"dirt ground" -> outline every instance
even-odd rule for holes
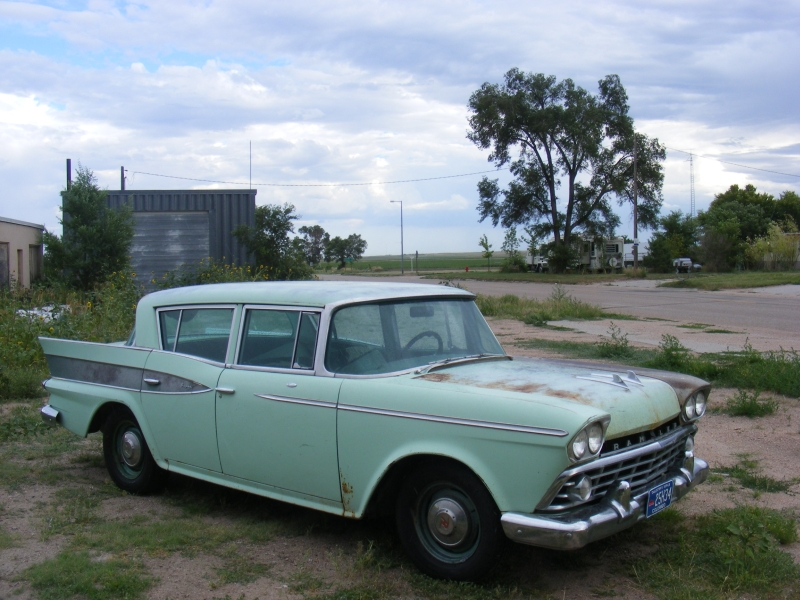
[[[303,533],[288,536],[278,535],[264,543],[235,542],[228,552],[265,565],[265,574],[248,583],[223,583],[218,574],[225,561],[224,553],[176,552],[144,557],[144,566],[158,581],[145,595],[151,599],[296,599],[319,595],[324,597],[341,587],[365,585],[392,590],[392,597],[421,598],[427,597],[454,598],[459,594],[429,593],[405,558],[396,558],[400,551],[389,524],[352,522],[289,507],[268,500],[258,501],[265,512],[286,511],[288,519],[311,522]],[[773,415],[758,419],[728,416],[716,410],[737,390],[717,388],[710,397],[708,414],[701,420],[695,452],[715,469],[734,466],[744,457],[757,462],[762,474],[783,480],[800,476],[800,400],[776,396],[780,409]],[[651,552],[652,548],[626,544],[601,544],[574,555],[514,545],[503,554],[501,569],[514,574],[515,580],[541,590],[541,597],[586,600],[604,596],[617,596],[632,600],[653,598],[628,574],[619,572],[618,562],[631,554]],[[0,525],[14,540],[14,546],[0,551],[0,598],[36,598],[35,592],[18,576],[29,566],[54,558],[70,541],[59,534],[43,541],[42,531],[46,526],[46,508],[54,503],[59,484],[34,483],[10,488],[0,485]],[[719,474],[676,504],[681,512],[693,515],[744,504],[788,510],[800,516],[800,483],[793,485],[788,492],[755,494]],[[489,322],[508,352],[513,355],[546,356],[544,352],[521,348],[515,344],[531,337],[595,342],[608,328],[608,322],[560,323],[575,331],[557,331],[532,327],[519,322],[494,319]],[[174,515],[181,511],[161,496],[139,497],[116,495],[103,500],[100,515],[106,519]],[[714,334],[657,321],[616,321],[634,344],[640,329],[648,326],[647,339],[669,332],[683,341],[689,336],[712,349],[726,343],[719,336],[740,334]],[[88,490],[111,484],[100,460],[78,462],[66,456],[53,459],[58,467],[70,470],[72,486],[77,480]],[[232,493],[227,506],[204,517],[208,525],[233,523],[245,494]],[[393,568],[371,571],[369,544],[374,540],[383,549],[376,560],[394,562]],[[100,452],[97,435],[82,443],[75,452]],[[769,340],[747,331],[755,348],[769,350]],[[800,565],[800,542],[785,548]],[[167,490],[188,485],[186,479],[172,477]],[[207,485],[196,492],[201,497],[215,493]],[[92,559],[103,562],[114,557],[99,554]],[[0,405],[0,412],[10,411],[11,405]]]

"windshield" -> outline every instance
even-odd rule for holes
[[[504,354],[503,350],[486,323],[472,299],[434,299],[430,300],[396,301],[356,305],[342,308],[334,313],[328,335],[325,362],[326,369],[332,373],[362,375],[390,373],[427,365],[432,362],[483,354]]]

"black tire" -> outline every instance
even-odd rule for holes
[[[127,407],[120,406],[112,410],[102,428],[103,436],[103,453],[108,472],[115,484],[120,488],[132,494],[147,494],[161,489],[166,481],[167,473],[159,467],[154,460],[136,419]]]
[[[396,505],[396,522],[400,539],[411,559],[421,571],[433,577],[461,581],[475,581],[484,576],[494,565],[504,539],[499,512],[493,499],[481,481],[465,466],[453,462],[437,461],[412,472],[403,483]]]

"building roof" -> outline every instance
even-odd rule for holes
[[[343,302],[371,301],[404,298],[438,297],[456,297],[473,298],[473,294],[465,290],[446,286],[409,283],[333,281],[301,281],[289,282],[278,281],[213,284],[171,289],[149,294],[142,299],[140,306],[151,307],[213,303],[228,304],[267,304],[310,307],[322,307]]]
[[[44,230],[44,225],[36,224],[28,222],[13,219],[0,216],[0,222],[29,227],[38,229],[40,230]]]

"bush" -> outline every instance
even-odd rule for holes
[[[741,389],[734,397],[729,399],[723,411],[732,416],[745,416],[751,418],[767,416],[775,413],[779,405],[773,398],[759,400],[760,392],[754,392],[750,393]]]
[[[270,279],[269,275],[271,271],[271,267],[259,267],[254,269],[249,266],[238,266],[219,263],[210,258],[201,260],[197,265],[185,265],[173,271],[169,271],[163,275],[161,281],[152,280],[158,289],[162,289],[218,283],[256,281],[264,281]]]

